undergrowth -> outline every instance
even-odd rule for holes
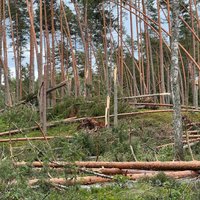
[[[49,111],[48,115],[48,119],[51,120],[56,118],[59,119],[67,118],[76,116],[79,117],[97,116],[101,116],[105,114],[106,101],[106,97],[103,99],[98,97],[94,97],[89,99],[85,99],[81,97],[77,98],[69,97],[65,97],[65,99],[61,102],[63,103],[58,103],[53,109]],[[134,109],[129,106],[127,102],[120,101],[118,105],[118,111],[119,113],[130,112],[134,110]],[[111,99],[111,106],[110,110],[112,115],[113,113],[114,108],[113,103],[113,99]]]
[[[167,177],[163,173],[153,178],[146,178],[134,183],[123,177],[119,176],[114,176],[115,182],[106,186],[100,185],[97,187],[88,187],[84,188],[79,185],[68,187],[61,187],[49,184],[45,180],[51,177],[73,178],[77,176],[83,176],[84,174],[79,172],[75,166],[66,167],[63,171],[57,171],[46,166],[42,169],[38,171],[28,167],[21,167],[17,168],[12,165],[13,161],[24,161],[28,162],[37,161],[42,161],[46,163],[56,160],[73,162],[80,160],[86,161],[90,160],[95,161],[135,161],[135,157],[140,161],[169,161],[173,160],[173,146],[159,149],[155,147],[174,141],[171,138],[172,132],[172,117],[171,113],[160,113],[148,115],[131,117],[133,118],[120,119],[118,128],[103,128],[96,131],[84,129],[78,130],[78,123],[64,124],[48,129],[48,136],[54,135],[59,136],[54,139],[47,142],[43,141],[33,141],[4,144],[0,144],[0,199],[59,199],[75,199],[121,200],[134,199],[139,200],[162,199],[166,200],[170,199],[174,200],[179,199],[193,200],[200,198],[200,184],[196,182],[179,182]],[[49,119],[64,118],[76,116],[104,115],[104,109],[105,105],[101,100],[97,103],[87,101],[83,99],[66,99],[63,104],[59,104],[49,115]],[[33,107],[22,105],[17,108],[8,110],[1,115],[0,120],[0,129],[4,130],[18,127],[22,128],[34,125],[38,118],[38,113]],[[22,133],[13,137],[36,136],[41,136],[41,131],[31,131]],[[33,188],[28,185],[28,180],[37,178],[42,180]],[[199,159],[200,146],[197,144],[192,148],[195,158]],[[135,110],[124,104],[119,112],[130,112]],[[192,113],[187,115],[194,121],[198,121],[199,114]],[[185,150],[186,160],[192,160],[187,149]],[[70,134],[74,138],[69,140],[63,137]],[[73,106],[69,106],[73,101]]]

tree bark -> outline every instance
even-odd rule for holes
[[[3,25],[2,29],[3,35],[3,46],[4,58],[4,62],[2,59],[2,55],[0,55],[0,65],[3,66],[4,72],[5,91],[5,102],[7,106],[12,106],[12,101],[10,91],[9,77],[8,64],[7,47],[7,40],[6,27],[6,23],[5,8],[5,4],[6,4],[5,0],[3,2]]]
[[[173,110],[174,110],[173,115],[173,122],[174,140],[175,144],[174,147],[175,159],[178,160],[183,160],[184,158],[183,146],[182,137],[183,132],[182,127],[181,106],[180,101],[180,97],[179,76],[179,62],[178,51],[179,45],[178,47],[179,29],[179,18],[180,11],[179,4],[179,0],[174,0],[171,2],[172,20],[172,27],[171,48],[171,88],[172,92]]]
[[[34,78],[35,80],[34,75],[34,54],[35,56],[34,51],[34,34],[31,27],[30,28],[30,57],[29,72],[29,93],[32,94],[34,93]],[[30,7],[32,8],[30,9],[32,14],[33,17],[33,10],[32,5],[33,7],[32,3]]]
[[[42,167],[46,166],[51,167],[58,168],[62,167],[73,166],[89,168],[109,168],[128,169],[132,169],[149,170],[153,170],[158,171],[162,170],[165,171],[174,170],[178,171],[187,170],[200,170],[200,161],[178,161],[162,162],[158,161],[152,162],[104,162],[84,161],[86,162],[79,161],[71,163],[72,162],[52,162],[47,164],[42,162],[40,162],[36,161],[31,163],[25,162],[17,162],[13,164],[16,166],[23,166]]]
[[[118,115],[117,117],[118,113],[118,98],[117,100],[118,92],[117,77],[117,67],[115,67],[114,70],[114,127],[116,128],[118,125]]]

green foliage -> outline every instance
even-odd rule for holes
[[[85,99],[80,97],[81,98],[66,97],[62,102],[57,104],[48,114],[48,119],[62,118],[67,118],[76,116],[79,117],[97,116],[101,116],[105,114],[105,109],[106,105],[105,101],[105,97],[101,97],[101,99],[98,97],[94,97],[88,100]],[[133,110],[126,102],[120,101],[118,105],[118,112],[121,113],[134,111]],[[111,99],[111,114],[112,114],[114,110],[113,99]]]
[[[27,105],[28,104],[24,105],[23,104],[15,107],[9,108],[1,115],[2,120],[8,125],[10,129],[23,128],[28,128],[34,125],[35,125],[35,121],[38,121],[38,114],[35,107]]]
[[[5,104],[4,99],[4,94],[2,90],[0,88],[0,109],[3,109],[4,107],[4,102]]]
[[[151,184],[153,186],[163,186],[165,183],[170,184],[174,184],[176,183],[174,179],[170,178],[163,173],[162,172],[157,175],[153,177],[149,177],[151,178],[147,177],[143,178],[139,181],[143,182],[147,182]]]

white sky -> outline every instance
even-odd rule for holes
[[[7,42],[9,46],[8,53],[8,63],[12,78],[13,77],[15,76],[15,67],[13,56],[14,57],[13,51],[11,46],[10,48],[11,40],[9,37]],[[126,35],[130,35],[130,17],[129,12],[124,9],[122,10],[127,13],[123,20],[124,25],[126,29]],[[30,53],[29,50],[29,44],[27,44],[27,46],[26,50],[24,50],[24,57],[22,64],[30,63],[29,62]],[[133,16],[133,23],[134,35],[136,38],[136,22],[134,14]],[[37,77],[37,68],[36,64],[37,62],[35,60],[35,77]],[[73,8],[72,4],[68,4],[72,11],[74,12],[74,8]],[[164,28],[167,30],[168,30],[168,28],[167,24],[164,24],[163,27]],[[113,33],[114,37],[118,38],[117,37],[117,35],[115,31]],[[164,18],[164,16],[161,12],[161,17]],[[135,51],[135,55],[137,58],[137,54]],[[69,2],[69,0],[68,0],[64,2]],[[136,39],[135,37],[134,39]],[[44,52],[43,53],[44,55]]]

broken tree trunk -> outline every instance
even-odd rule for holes
[[[117,95],[118,91],[117,78],[117,68],[115,65],[114,72],[114,127],[116,128],[118,125],[118,115],[117,117],[118,113],[118,102],[117,97],[118,93]]]

